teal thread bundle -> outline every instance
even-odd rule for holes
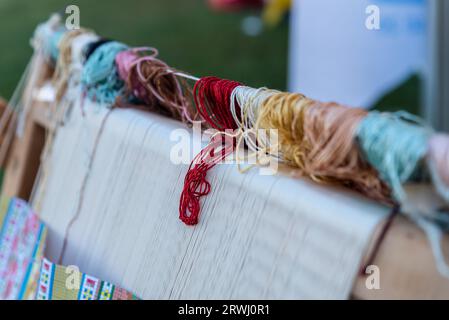
[[[49,20],[46,22],[38,25],[35,31],[31,40],[31,44],[33,48],[37,51],[41,50],[47,58],[53,62],[57,60],[59,55],[59,51],[58,46],[61,39],[66,30],[61,23],[61,17],[56,14],[51,16]]]
[[[425,171],[430,169],[435,181],[435,171],[433,166],[426,167],[426,159],[436,151],[432,149],[433,132],[430,128],[424,126],[419,118],[404,112],[390,114],[386,113],[370,112],[359,125],[357,137],[361,151],[372,166],[379,172],[380,176],[391,188],[395,199],[401,206],[409,200],[402,186],[418,175],[422,175]],[[445,260],[441,243],[443,236],[442,228],[431,219],[442,220],[442,212],[428,212],[434,209],[430,209],[423,212],[417,208],[405,213],[425,232],[429,241],[438,271],[449,279],[449,267]],[[442,189],[436,184],[437,191],[443,196]]]
[[[57,61],[59,56],[59,44],[64,35],[67,31],[65,28],[58,28],[53,34],[50,38],[47,46],[46,50],[53,61]]]
[[[400,202],[404,201],[406,197],[402,185],[410,180],[417,171],[423,165],[422,161],[426,155],[428,147],[428,142],[432,133],[430,129],[422,125],[419,119],[405,112],[395,113],[387,113],[371,112],[361,121],[357,134],[358,141],[362,152],[368,161],[379,173],[381,178],[391,187],[395,199]]]
[[[128,46],[122,43],[113,41],[103,44],[94,51],[85,64],[81,77],[81,83],[86,92],[87,96],[91,99],[97,102],[112,105],[118,97],[124,94],[125,90],[125,85],[119,76],[115,60],[117,54],[128,49]]]

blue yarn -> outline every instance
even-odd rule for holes
[[[404,191],[402,185],[407,182],[416,174],[420,171],[422,162],[421,160],[425,157],[427,151],[429,138],[432,133],[431,129],[423,125],[419,118],[405,112],[391,113],[370,112],[362,121],[359,126],[357,134],[358,141],[364,155],[368,162],[379,172],[380,176],[391,188],[395,199],[401,203],[405,200],[406,196]]]
[[[58,59],[59,55],[59,43],[61,40],[63,36],[67,31],[66,29],[61,27],[56,31],[53,33],[49,40],[48,46],[46,49],[48,54],[54,62]]]
[[[84,67],[81,78],[81,83],[86,90],[88,98],[101,103],[113,104],[118,96],[122,95],[125,90],[125,85],[118,75],[115,59],[116,55],[120,52],[128,49],[128,47],[124,44],[115,41],[103,44],[94,51],[87,61]]]

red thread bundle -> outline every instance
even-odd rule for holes
[[[227,139],[225,135],[220,134],[213,136],[208,146],[201,151],[193,160],[185,177],[184,186],[181,196],[179,210],[181,220],[188,225],[197,225],[200,211],[200,198],[209,194],[211,190],[211,186],[207,179],[207,172],[217,164],[221,162],[230,154],[234,151],[235,142],[235,138]],[[227,129],[237,129],[237,125],[234,120],[230,108],[230,99],[232,92],[240,83],[233,81],[225,80],[214,77],[206,77],[199,80],[194,87],[194,99],[199,113],[206,122],[212,127],[220,131],[224,131]]]
[[[184,187],[181,196],[179,209],[180,215],[180,219],[187,225],[196,225],[198,221],[200,209],[200,198],[209,194],[211,190],[211,185],[206,179],[208,171],[217,164],[223,161],[227,156],[233,152],[234,148],[234,140],[230,143],[223,139],[223,135],[218,135],[213,137],[211,141],[195,158],[192,162],[186,175],[184,182]]]
[[[215,77],[203,77],[194,85],[194,100],[200,115],[210,126],[220,131],[223,131],[227,129],[237,129],[237,125],[234,120],[230,108],[230,97],[233,91],[236,87],[241,85],[241,83],[234,81],[222,79]],[[240,114],[239,109],[237,113]]]

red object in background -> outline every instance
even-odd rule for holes
[[[209,5],[215,10],[224,11],[235,11],[243,9],[252,8],[260,8],[264,5],[264,0],[208,0]]]

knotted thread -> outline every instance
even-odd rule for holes
[[[81,79],[81,82],[88,97],[97,102],[112,105],[116,100],[116,98],[124,94],[124,83],[118,74],[115,59],[119,52],[127,50],[127,46],[118,42],[108,42],[97,48],[88,59],[84,67]]]
[[[117,55],[116,61],[121,79],[126,83],[127,92],[146,104],[151,107],[160,106],[167,110],[170,116],[181,121],[189,123],[193,123],[197,116],[193,109],[191,99],[191,89],[188,84],[184,79],[178,79],[174,73],[174,70],[161,60],[157,59],[158,51],[153,48],[137,48],[125,51]]]

